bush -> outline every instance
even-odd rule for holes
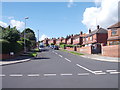
[[[10,42],[6,40],[2,39],[0,39],[0,53],[7,54],[10,52]]]
[[[21,41],[16,41],[18,42],[10,43],[10,52],[14,52],[15,54],[23,50],[23,42]]]

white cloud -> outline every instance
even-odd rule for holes
[[[20,30],[24,29],[25,25],[25,23],[21,21],[13,20],[11,20],[10,23],[11,26],[14,27],[16,26],[17,29]]]
[[[89,28],[95,29],[97,24],[99,24],[101,27],[106,28],[113,24],[117,23],[118,21],[118,3],[120,0],[108,0],[110,1],[106,0],[101,0],[101,3],[99,5],[101,6],[97,7],[94,7],[86,8],[85,13],[84,11],[82,23],[86,25],[88,29]],[[94,1],[99,1],[97,0],[96,0]],[[96,5],[96,2],[95,3]]]
[[[8,19],[14,19],[14,17],[13,16],[9,16]]]
[[[7,28],[6,27],[8,26],[7,23],[5,23],[1,21],[0,22],[0,26]]]
[[[69,8],[73,6],[74,5],[74,1],[73,0],[69,0],[69,2],[67,6]]]
[[[40,39],[40,41],[45,39],[46,38],[50,38],[46,35],[44,34],[40,37],[39,41]]]

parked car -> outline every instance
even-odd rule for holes
[[[55,44],[53,49],[55,50],[59,50],[59,47],[56,45]]]
[[[39,50],[40,51],[45,51],[44,45],[40,45]]]

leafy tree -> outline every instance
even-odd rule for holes
[[[0,31],[1,32],[2,32],[0,36],[1,36],[1,39],[3,39],[7,40],[11,42],[15,42],[19,40],[20,38],[20,32],[15,28],[17,27],[10,28],[10,26],[6,27],[8,28],[0,29],[1,30],[3,31]]]

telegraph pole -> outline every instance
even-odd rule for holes
[[[38,50],[39,48],[39,29],[38,31]]]

